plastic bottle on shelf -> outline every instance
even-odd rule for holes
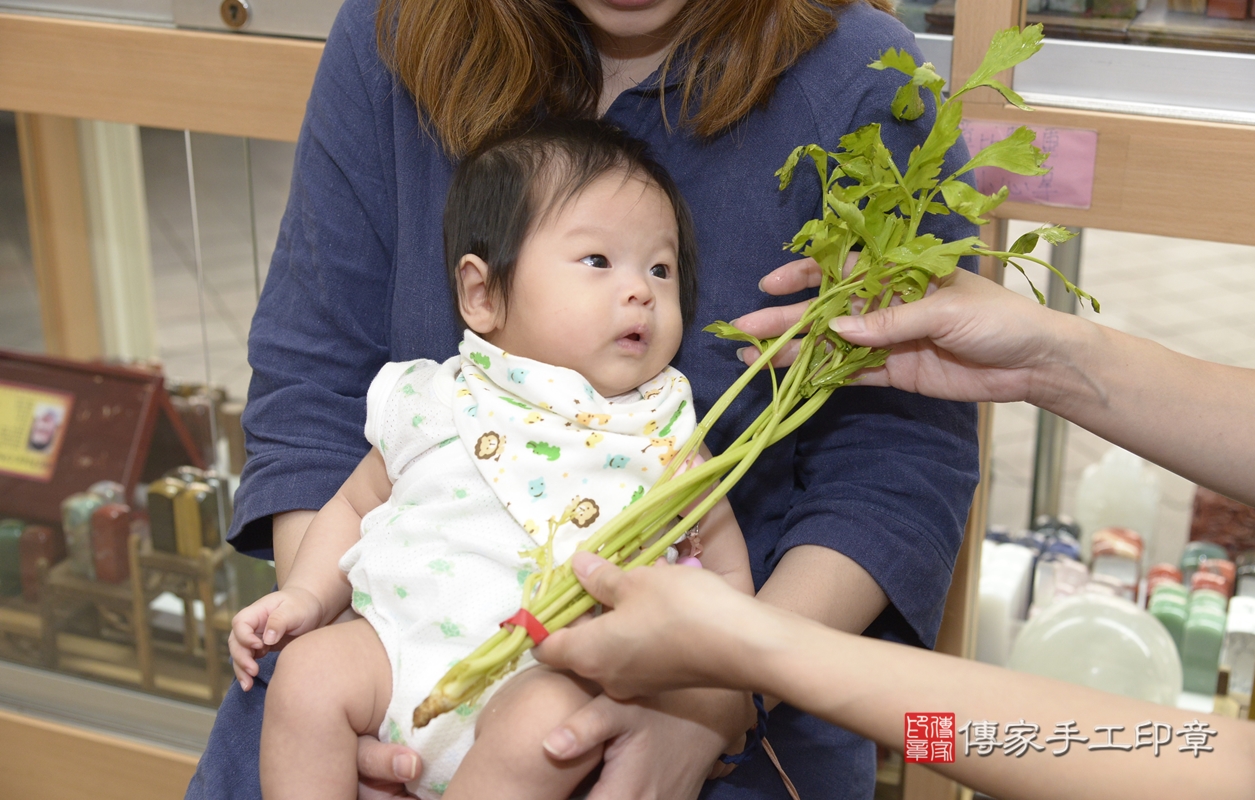
[[[1212,695],[1216,682],[1226,617],[1223,608],[1215,608],[1214,604],[1203,602],[1192,596],[1183,636],[1182,663],[1185,691]]]
[[[1127,527],[1141,534],[1145,553],[1152,550],[1154,520],[1158,510],[1159,498],[1158,478],[1149,463],[1130,452],[1114,446],[1104,454],[1100,461],[1084,468],[1076,496],[1076,517],[1081,529],[1082,558],[1088,563],[1090,559],[1092,537],[1096,531],[1106,527]]]
[[[1249,703],[1255,678],[1255,598],[1238,596],[1230,600],[1220,664],[1230,669],[1229,690],[1241,704]]]
[[[1179,584],[1169,583],[1161,583],[1151,597],[1148,606],[1149,613],[1161,622],[1168,631],[1179,652],[1183,647],[1183,638],[1185,623],[1188,616],[1187,594],[1185,588]]]
[[[1193,573],[1189,580],[1189,586],[1192,591],[1204,590],[1216,593],[1227,603],[1230,585],[1223,575],[1206,571],[1200,570]]]
[[[1191,591],[1188,598],[1188,604],[1191,611],[1196,608],[1209,607],[1222,613],[1226,613],[1228,600],[1217,590],[1200,586]]]
[[[1159,585],[1166,583],[1174,583],[1183,586],[1183,577],[1179,568],[1173,564],[1161,563],[1153,566],[1146,572],[1146,582],[1145,597],[1148,606],[1150,599]]]
[[[1255,550],[1248,550],[1239,555],[1235,564],[1236,579],[1235,594],[1247,597],[1255,597]]]
[[[1029,612],[1030,618],[1059,599],[1079,594],[1089,580],[1089,573],[1078,560],[1049,550],[1037,560],[1034,572],[1031,606]]]
[[[1229,668],[1221,666],[1218,671],[1213,706],[1213,713],[1222,716],[1238,719],[1241,705],[1231,694],[1230,673]]]
[[[976,658],[980,661],[999,666],[1004,665],[1022,621],[1026,615],[1035,554],[1030,548],[1014,543],[985,539],[982,548],[982,562],[979,586],[979,602]]]
[[[1094,576],[1106,576],[1114,580],[1121,588],[1120,593],[1131,601],[1136,601],[1141,574],[1141,567],[1143,552],[1143,540],[1138,533],[1128,528],[1109,527],[1098,530],[1093,534],[1091,544],[1091,569]]]
[[[1225,585],[1221,592],[1227,596],[1232,596],[1236,577],[1236,564],[1230,560],[1209,558],[1199,562],[1198,568],[1195,574],[1204,573],[1216,575],[1223,579]]]
[[[1215,543],[1207,541],[1192,541],[1187,543],[1183,551],[1180,563],[1184,583],[1188,585],[1193,575],[1198,569],[1202,562],[1209,559],[1228,559],[1228,553],[1223,547]]]

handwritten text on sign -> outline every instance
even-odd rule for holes
[[[1009,201],[1072,208],[1089,209],[1092,200],[1098,133],[1092,130],[1050,127],[1036,127],[1035,145],[1050,155],[1044,165],[1052,171],[1041,176],[1021,176],[993,167],[982,167],[975,170],[976,186],[981,193],[992,194],[1005,185],[1009,188]],[[961,124],[964,139],[970,152],[974,153],[987,146],[1010,136],[1019,126],[1014,124],[976,120],[964,120]]]

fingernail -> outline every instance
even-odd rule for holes
[[[764,287],[765,277],[758,282],[757,286],[760,291],[765,291]]]
[[[851,333],[862,333],[865,329],[865,322],[862,316],[838,316],[829,321],[829,327],[836,332],[840,334]]]
[[[553,756],[560,759],[565,758],[571,752],[575,745],[574,735],[568,730],[564,728],[558,728],[550,733],[543,742],[544,749]]]
[[[395,756],[392,763],[395,776],[405,781],[413,780],[417,774],[417,756],[412,754]]]
[[[737,349],[735,354],[738,361],[745,361],[745,354],[748,348],[746,347],[742,347]]]
[[[278,632],[272,629],[269,629],[264,632],[262,640],[264,644],[268,646],[276,643],[279,638]]]

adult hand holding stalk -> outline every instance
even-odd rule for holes
[[[539,659],[556,667],[571,669],[601,683],[609,694],[626,697],[677,687],[705,684],[775,694],[794,706],[895,749],[902,746],[904,714],[926,708],[954,712],[957,720],[997,719],[1076,720],[1082,732],[1117,721],[1161,719],[1164,706],[839,631],[735,593],[717,579],[698,570],[665,566],[625,573],[588,554],[578,554],[574,568],[589,591],[614,610],[584,625],[556,633],[534,651]],[[1067,753],[1067,769],[1058,758],[983,758],[957,753],[954,763],[930,766],[970,787],[1010,800],[1054,800],[1059,797],[1103,799],[1162,796],[1164,785],[1174,786],[1174,796],[1213,800],[1248,797],[1255,777],[1255,726],[1238,720],[1192,713],[1218,733],[1205,770],[1175,743],[1158,756],[1145,746],[1111,759],[1111,754],[1074,745]],[[574,717],[549,734],[543,745],[556,759],[574,758],[598,742]]]
[[[832,321],[832,327],[850,342],[865,346],[892,349],[883,366],[862,372],[863,385],[889,386],[945,399],[1005,402],[1026,401],[1053,412],[1188,479],[1250,504],[1255,500],[1255,429],[1244,422],[1255,415],[1255,371],[1198,360],[1072,315],[1049,310],[978,276],[958,272],[936,283],[940,288],[919,302]],[[806,264],[796,262],[774,271],[762,284],[769,292],[784,294],[795,291],[811,280]],[[773,318],[758,312],[736,321],[738,326],[768,337],[789,318],[778,312]]]
[[[895,305],[867,313],[835,318],[829,323],[831,329],[853,344],[890,351],[883,365],[860,372],[860,385],[891,387],[948,400],[1010,402],[1018,401],[1041,402],[1040,393],[1050,391],[1050,380],[1042,374],[1050,368],[1062,369],[1068,345],[1066,320],[1061,315],[974,274],[959,270],[931,283],[926,297],[916,303]],[[763,278],[762,288],[770,294],[789,294],[819,283],[815,268],[804,260],[784,265]],[[764,339],[780,335],[801,313],[792,305],[752,313],[735,321],[735,326]]]

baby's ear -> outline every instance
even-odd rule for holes
[[[467,326],[478,334],[485,335],[494,332],[500,325],[502,315],[499,301],[488,288],[489,267],[484,260],[474,254],[465,254],[459,262],[457,271],[458,283],[458,299],[459,311]]]

